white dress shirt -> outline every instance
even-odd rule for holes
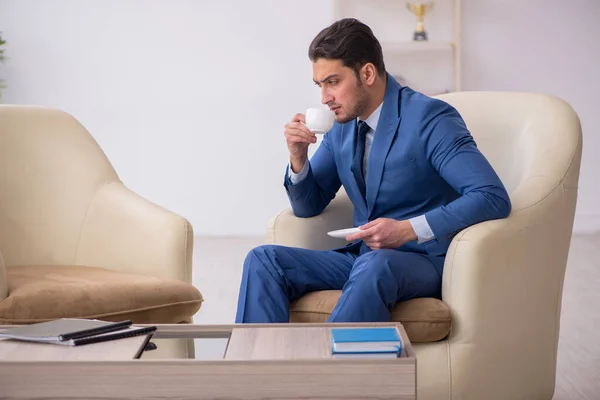
[[[369,154],[380,115],[383,103],[365,120],[365,121],[370,128],[366,135],[365,146],[365,151],[363,161],[364,180],[367,181],[367,175],[368,171],[367,167]],[[435,238],[435,237],[426,219],[425,214],[409,219],[409,221],[418,237],[418,243],[426,242]],[[308,158],[302,170],[297,174],[293,172],[290,165],[289,171],[289,175],[292,185],[302,181],[307,175],[309,162]]]

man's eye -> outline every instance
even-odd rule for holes
[[[338,82],[338,80],[330,80],[328,83],[331,85],[336,85]]]

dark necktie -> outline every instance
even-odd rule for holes
[[[355,145],[355,150],[351,168],[351,172],[352,171],[357,183],[363,197],[366,198],[366,187],[363,172],[363,163],[365,148],[366,135],[370,128],[367,123],[363,121],[359,121],[357,128],[357,135]]]

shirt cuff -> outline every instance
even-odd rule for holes
[[[420,215],[420,216],[409,219],[409,221],[418,237],[417,243],[420,244],[435,239],[435,236],[424,215]]]
[[[292,171],[291,165],[289,165],[289,177],[292,184],[296,184],[300,182],[305,179],[308,174],[309,167],[309,160],[307,159],[302,170],[297,174]]]

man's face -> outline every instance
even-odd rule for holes
[[[321,93],[322,103],[327,105],[335,114],[335,118],[338,123],[345,123],[357,118],[360,115],[368,108],[368,94],[360,81],[357,77],[353,69],[347,67],[342,64],[341,60],[318,59],[313,65],[313,80],[321,89]]]

